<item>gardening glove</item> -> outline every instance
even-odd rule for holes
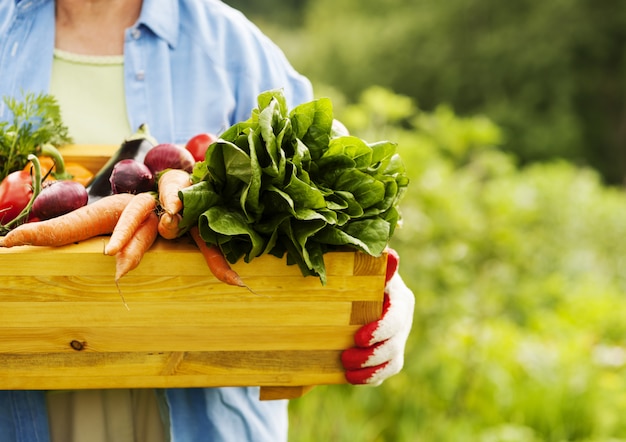
[[[380,385],[384,380],[398,373],[403,368],[405,347],[412,324],[415,301],[413,292],[407,287],[398,273],[399,255],[392,249],[387,249],[388,257],[385,290],[382,315],[380,319],[362,326],[355,334],[355,347],[343,351],[341,358],[347,381],[352,384]]]

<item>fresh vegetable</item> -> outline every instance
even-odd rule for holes
[[[163,172],[160,176],[158,182],[159,201],[162,209],[171,215],[178,214],[182,209],[183,205],[178,193],[191,184],[190,174],[183,170],[177,169],[170,169]]]
[[[226,130],[207,152],[205,160],[197,163],[192,176],[193,184],[180,192],[184,208],[180,227],[184,229],[197,225],[204,241],[218,246],[228,261],[233,263],[242,258],[247,262],[265,253],[287,257],[287,264],[298,264],[304,275],[317,275],[324,284],[326,277],[323,255],[329,250],[349,246],[374,256],[382,254],[400,219],[398,204],[408,184],[404,166],[396,150],[396,144],[389,141],[370,143],[354,136],[336,136],[332,129],[334,120],[331,100],[321,99],[305,103],[289,111],[282,90],[273,90],[258,95],[258,106],[247,121],[238,123]]]
[[[12,229],[28,220],[29,215],[35,200],[38,196],[41,190],[42,177],[40,164],[37,158],[34,154],[29,154],[27,159],[32,162],[32,166],[29,171],[22,170],[13,172],[0,183],[0,220],[5,211],[11,214],[12,219],[0,222],[0,235],[4,235]],[[16,214],[12,210],[18,206],[23,208]],[[28,201],[23,205],[26,193],[28,196]],[[16,195],[20,199],[15,199]]]
[[[87,239],[98,235],[107,234],[112,232],[124,208],[134,196],[129,194],[118,194],[104,197],[97,201],[60,216],[47,220],[22,224],[13,229],[3,237],[0,237],[0,247],[11,247],[23,245],[46,246],[60,246]]]
[[[47,181],[60,180],[72,180],[80,183],[86,186],[90,183],[93,178],[94,174],[89,170],[83,166],[77,163],[66,163],[60,151],[51,144],[47,143],[39,147],[37,156],[41,166],[42,171],[42,175]],[[29,162],[24,169],[29,170],[33,166]]]
[[[56,180],[74,180],[86,184],[93,178],[93,173],[84,167],[75,163],[70,163],[76,174],[76,176],[71,173],[60,151],[48,142],[40,147],[38,154],[38,159],[45,158],[52,159],[53,165],[55,166],[44,172],[50,172],[51,177]],[[42,174],[44,171],[42,165]]]
[[[208,245],[200,235],[197,226],[193,226],[190,230],[190,234],[202,254],[203,257],[213,275],[219,280],[228,284],[241,287],[247,287],[246,285],[237,273],[232,269],[220,250],[216,245]]]
[[[155,180],[154,176],[150,170],[145,164],[134,159],[125,159],[118,162],[114,167],[111,174],[110,182],[112,193],[130,193],[135,194],[155,190]]]
[[[4,178],[0,184],[0,224],[5,225],[13,221],[25,209],[29,202],[33,193],[32,186],[32,180],[31,173],[27,170],[20,170],[12,172]]]
[[[134,195],[122,212],[104,250],[105,255],[114,255],[125,246],[138,228],[157,207],[157,203],[155,194],[146,192]]]
[[[69,175],[71,180],[77,182],[86,187],[90,184],[94,177],[94,173],[82,165],[78,163],[72,162],[65,162],[65,172]],[[55,164],[55,169],[53,169],[52,174],[53,177],[57,177],[57,180],[60,174],[60,170]]]
[[[350,135],[349,131],[345,125],[340,121],[336,119],[333,119],[331,127],[331,136],[334,137],[344,136],[348,136]]]
[[[143,162],[147,153],[157,144],[156,140],[150,135],[148,126],[143,123],[133,135],[124,140],[116,152],[96,174],[92,182],[88,187],[89,199],[90,203],[98,199],[112,194],[110,179],[113,169],[117,163],[125,159],[134,159],[138,161]]]
[[[68,212],[82,206],[87,203],[87,193],[83,183],[71,180],[72,176],[67,173],[63,159],[57,149],[47,143],[40,150],[40,157],[35,157],[31,153],[29,162],[22,171],[12,172],[5,180],[9,183],[12,177],[20,176],[24,184],[20,190],[7,187],[2,189],[0,185],[0,193],[6,192],[6,197],[10,199],[17,197],[24,198],[21,203],[13,205],[14,209],[21,208],[17,213],[13,210],[8,211],[10,216],[2,219],[3,225],[0,229],[0,233],[4,233],[24,221],[37,221],[52,218]],[[76,164],[77,170],[84,174],[84,168]],[[58,167],[54,173],[55,163]],[[50,178],[51,175],[60,179]],[[26,204],[22,203],[28,197]]]
[[[193,156],[195,161],[203,161],[205,158],[206,152],[210,145],[217,140],[217,136],[211,133],[201,133],[194,136],[187,141],[185,147]]]
[[[23,169],[27,163],[29,154],[38,154],[41,145],[49,144],[58,146],[72,142],[68,132],[68,128],[63,124],[60,113],[60,109],[54,97],[47,94],[26,93],[20,99],[13,97],[3,97],[4,103],[14,118],[10,121],[0,121],[0,180],[4,179],[11,172]]]
[[[164,143],[156,146],[148,152],[144,160],[145,165],[149,168],[154,175],[156,175],[167,169],[179,169],[191,173],[194,167],[195,161],[191,153],[183,147],[174,144]]]
[[[157,235],[157,231],[158,217],[155,212],[150,212],[149,216],[142,223],[135,231],[133,235],[121,250],[115,254],[116,262],[116,267],[115,282],[118,283],[120,279],[130,271],[136,268],[140,263],[145,253],[152,245],[156,239]]]
[[[86,187],[91,181],[94,175],[90,170],[78,163],[70,162],[64,162],[60,167],[57,163],[55,159],[44,154],[40,154],[38,158],[40,162],[42,170],[42,175],[45,181],[54,181],[64,179],[70,179],[79,183]],[[25,166],[24,170],[29,171],[32,166],[31,162]]]
[[[179,213],[173,214],[173,215],[167,212],[162,212],[159,216],[158,231],[160,236],[166,239],[173,239],[179,236],[182,232],[179,226],[180,222],[182,218]]]
[[[29,215],[29,220],[45,220],[65,214],[86,205],[88,201],[88,197],[86,189],[81,183],[70,180],[46,181],[42,186],[42,190],[35,199]]]

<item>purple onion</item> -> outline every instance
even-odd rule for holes
[[[112,171],[110,179],[111,189],[114,194],[123,193],[130,193],[135,194],[155,190],[155,179],[153,174],[149,168],[144,164],[134,159],[125,159],[117,162]]]
[[[164,170],[169,169],[180,169],[191,173],[195,164],[195,160],[192,154],[186,148],[173,144],[167,143],[159,144],[148,151],[144,159],[144,163],[151,171],[155,175]]]
[[[88,201],[88,194],[86,188],[80,183],[69,180],[44,182],[42,190],[36,198],[33,204],[29,217],[32,219],[44,220],[56,217],[67,213],[86,205]]]

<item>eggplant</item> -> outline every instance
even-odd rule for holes
[[[134,134],[124,140],[117,151],[97,173],[91,183],[87,188],[90,203],[113,193],[110,180],[113,169],[117,163],[125,159],[134,159],[142,163],[148,151],[158,144],[154,138],[150,135],[148,125],[143,123]]]

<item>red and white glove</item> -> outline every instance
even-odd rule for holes
[[[398,273],[399,255],[392,249],[387,249],[388,257],[385,290],[382,315],[380,319],[362,326],[355,334],[355,347],[343,351],[341,358],[347,381],[352,384],[380,385],[384,380],[398,373],[403,368],[405,347],[412,325],[415,302],[414,294],[405,284]]]

